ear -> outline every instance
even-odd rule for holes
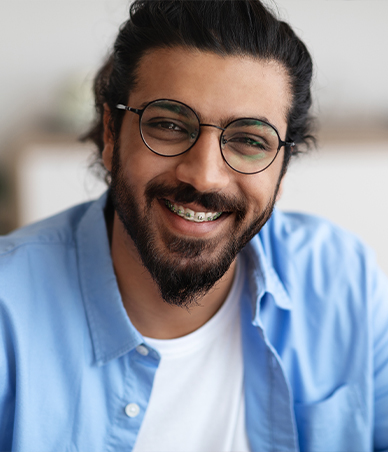
[[[104,107],[104,114],[103,119],[104,131],[103,135],[104,147],[102,154],[102,158],[104,165],[109,172],[111,172],[111,165],[114,147],[114,140],[110,126],[110,121],[111,115],[110,110],[107,104],[105,102]]]

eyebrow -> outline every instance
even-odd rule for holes
[[[243,124],[241,125],[248,126],[255,125],[259,125],[263,123],[269,123],[269,121],[268,120],[263,118],[259,119],[259,118],[248,117],[245,117],[241,118],[235,118],[238,120]]]
[[[220,124],[221,122],[221,127],[225,127],[226,126],[232,122],[237,120],[241,120],[246,121],[246,125],[252,125],[251,121],[265,122],[276,128],[271,121],[264,116],[243,116],[245,117],[237,116],[230,116],[225,118],[221,119]]]
[[[186,113],[187,106],[184,103],[182,106],[178,105],[181,102],[177,101],[168,99],[159,99],[161,100],[155,99],[157,100],[146,101],[141,104],[139,109],[143,109],[149,105],[149,104],[158,100],[158,107],[165,109],[174,113],[181,114],[184,116],[189,117]],[[176,102],[178,104],[173,105],[170,104],[170,102]]]
[[[174,113],[177,114],[181,115],[185,117],[189,117],[187,110],[187,107],[183,105],[175,104],[172,105],[169,101],[165,101],[165,102],[162,101],[158,103],[158,107]]]

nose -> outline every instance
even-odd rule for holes
[[[191,149],[180,157],[181,159],[176,168],[176,176],[179,181],[184,182],[191,185],[201,192],[218,191],[226,187],[230,181],[230,174],[229,169],[222,157],[220,150],[219,138],[221,132],[215,128],[209,127],[203,127],[196,143]]]

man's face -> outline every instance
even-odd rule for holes
[[[133,259],[140,259],[157,283],[163,298],[169,303],[187,306],[208,291],[228,269],[239,251],[261,228],[271,214],[278,190],[283,160],[283,147],[270,167],[258,174],[246,175],[235,172],[223,160],[220,150],[220,130],[212,127],[202,127],[199,139],[187,153],[173,157],[165,157],[154,154],[144,145],[139,132],[139,116],[126,111],[116,146],[108,133],[105,140],[104,162],[112,177],[111,191],[115,209],[133,248],[128,250]],[[130,94],[127,105],[142,109],[148,102],[158,99],[171,99],[185,103],[197,113],[202,123],[224,126],[235,119],[246,117],[264,119],[275,126],[284,141],[286,133],[286,118],[291,99],[286,71],[275,62],[235,56],[222,57],[212,53],[177,48],[152,50],[142,58],[137,73],[137,84]],[[212,221],[194,222],[173,212],[181,208],[212,217]]]

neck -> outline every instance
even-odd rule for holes
[[[111,230],[111,254],[120,292],[125,309],[133,325],[144,336],[160,339],[170,339],[179,337],[189,334],[204,325],[218,310],[226,299],[232,285],[235,268],[235,261],[226,273],[209,292],[199,299],[197,303],[188,308],[170,305],[162,299],[157,286],[148,271],[144,268],[135,246],[125,230],[121,222],[115,213]]]

